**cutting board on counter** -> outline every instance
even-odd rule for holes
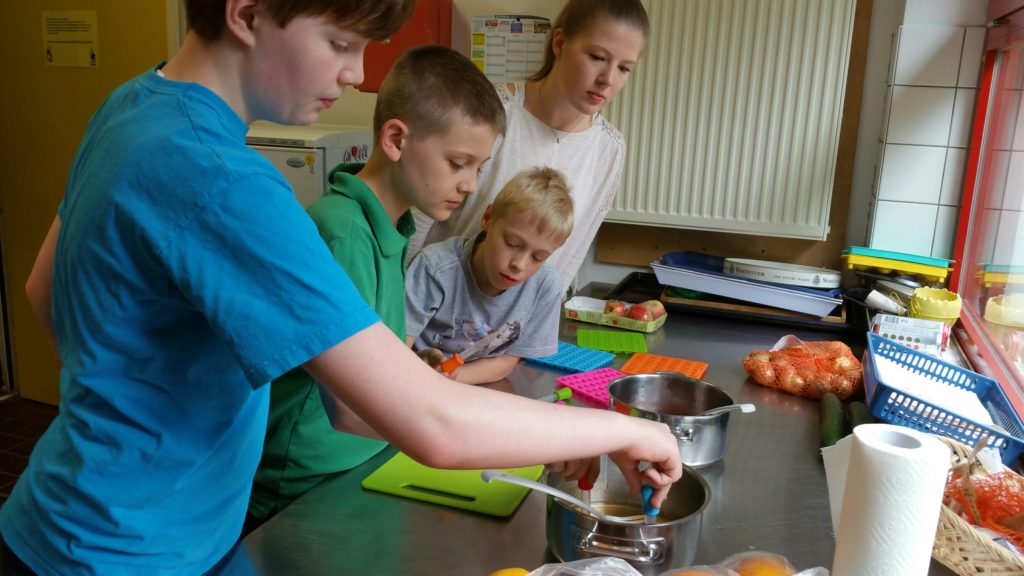
[[[450,470],[431,468],[418,463],[400,451],[362,481],[362,488],[501,517],[512,514],[529,492],[527,488],[503,482],[486,483],[481,478],[481,470]],[[538,480],[543,470],[542,464],[530,467],[501,470],[531,480]]]

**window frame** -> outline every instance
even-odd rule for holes
[[[997,95],[994,91],[999,80],[1001,56],[1011,50],[1024,50],[1024,0],[1016,0],[1011,8],[1004,3],[1002,7],[1005,11],[992,19],[986,41],[986,49],[978,91],[965,173],[964,187],[954,249],[955,261],[950,279],[950,290],[959,293],[974,289],[967,283],[976,282],[972,251],[979,237],[988,232],[977,229],[985,204],[988,180],[993,176],[993,157],[986,139],[990,134],[985,130],[995,115],[993,111]],[[1013,361],[995,341],[973,299],[964,297],[960,318],[953,330],[955,338],[975,370],[996,380],[1019,415],[1024,413],[1024,377],[1011,365]]]

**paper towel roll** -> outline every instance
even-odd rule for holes
[[[927,574],[941,506],[943,490],[950,465],[950,453],[948,447],[937,439],[908,428],[882,424],[866,424],[855,428],[851,441],[843,443],[849,452],[842,490],[842,502],[838,523],[836,552],[833,561],[832,576],[923,576]],[[837,470],[832,469],[830,473],[830,493]],[[832,463],[843,460],[832,455]]]

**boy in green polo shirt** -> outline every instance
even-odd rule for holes
[[[374,147],[366,164],[342,164],[329,173],[330,190],[307,209],[338,264],[342,266],[363,297],[397,336],[405,338],[405,261],[409,239],[416,227],[409,209],[413,206],[438,221],[446,220],[467,195],[476,191],[478,169],[488,159],[492,144],[505,127],[504,109],[491,83],[465,56],[442,46],[425,46],[409,50],[398,60],[381,85],[374,112]],[[255,477],[245,532],[261,524],[329,475],[356,467],[380,451],[387,443],[362,436],[377,435],[352,412],[345,412],[346,428],[361,435],[336,433],[326,415],[315,380],[299,367],[272,382],[270,412],[262,459]]]

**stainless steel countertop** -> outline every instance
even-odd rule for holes
[[[725,459],[699,471],[712,487],[712,501],[705,513],[696,564],[715,563],[734,553],[756,549],[782,554],[797,568],[831,567],[834,545],[824,471],[818,451],[818,403],[764,388],[747,379],[740,362],[750,350],[770,348],[785,333],[809,340],[836,340],[839,334],[670,312],[665,327],[644,337],[651,353],[707,362],[709,366],[704,379],[726,390],[739,402],[753,402],[757,407],[755,414],[733,414],[730,418]],[[557,560],[547,549],[545,533],[545,495],[531,492],[512,517],[497,518],[361,489],[360,482],[395,453],[390,447],[364,465],[322,483],[244,539],[235,552],[234,565],[253,567],[256,573],[272,575],[371,574],[433,574],[482,576],[504,567],[534,568]],[[490,387],[537,398],[555,389],[555,377],[562,374],[523,363],[507,379]],[[601,329],[606,327],[563,320],[560,339],[574,343],[577,329]],[[929,574],[937,576],[954,574],[934,560]],[[396,417],[414,417],[414,407],[396,405]],[[859,355],[864,343],[851,342]],[[614,364],[619,367],[626,358],[620,355]]]

